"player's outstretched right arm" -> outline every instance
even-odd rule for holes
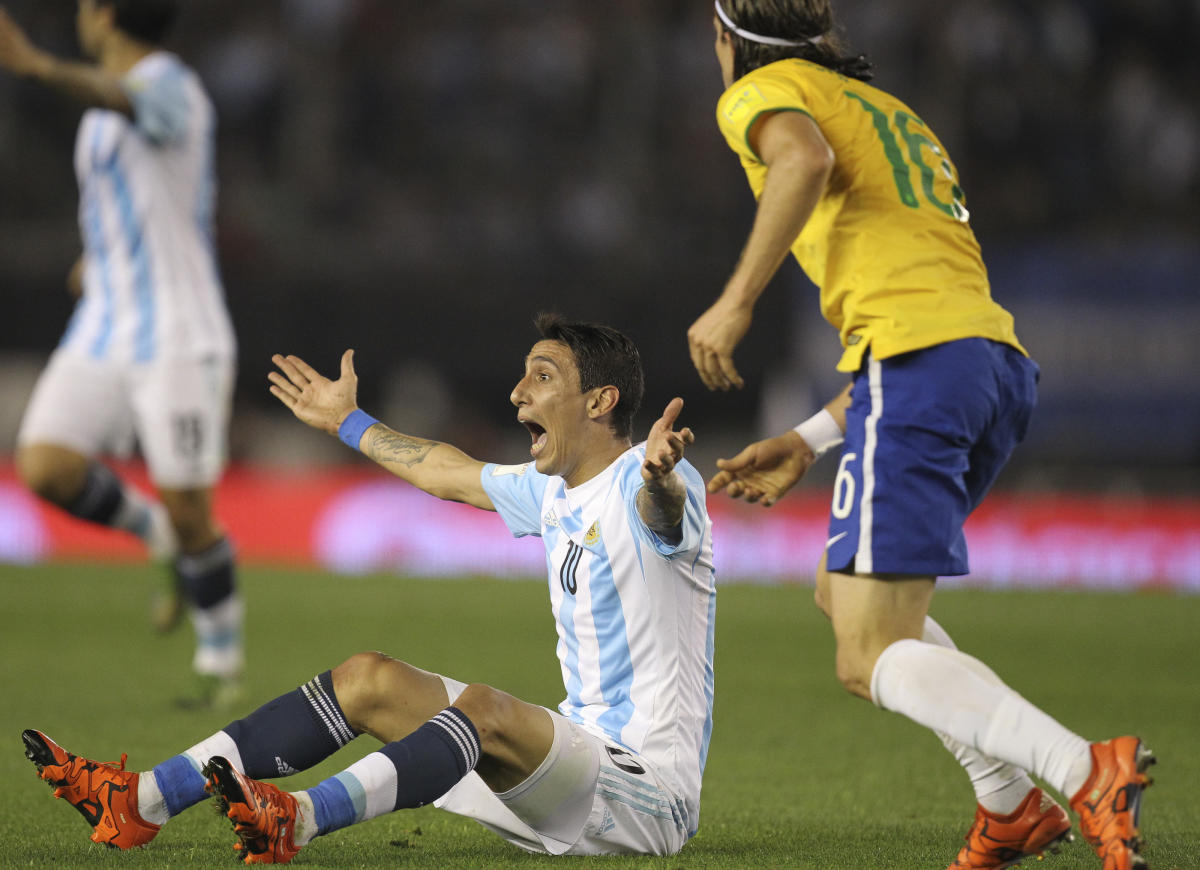
[[[710,494],[724,491],[726,495],[770,507],[804,476],[822,453],[835,443],[840,443],[846,427],[846,413],[851,401],[852,385],[848,385],[816,415],[796,428],[777,436],[752,443],[731,459],[719,459],[717,463],[719,470],[706,485]]]
[[[0,6],[0,68],[20,76],[32,78],[86,105],[120,112],[132,118],[133,112],[132,104],[119,79],[94,65],[64,60],[38,48],[32,44],[23,30],[13,21],[4,8]]]
[[[402,434],[368,418],[369,425],[360,434],[356,448],[398,477],[439,498],[462,502],[487,510],[495,509],[481,482],[482,462],[473,459],[452,445]],[[296,356],[273,355],[272,360],[279,370],[269,373],[270,391],[301,420],[311,426],[338,437],[342,425],[357,409],[357,377],[353,367],[353,350],[347,350],[342,356],[340,378],[336,381],[329,380]]]

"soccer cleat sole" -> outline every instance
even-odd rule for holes
[[[1129,797],[1134,828],[1138,833],[1127,844],[1132,852],[1131,870],[1146,870],[1148,864],[1146,860],[1140,853],[1144,843],[1140,834],[1140,815],[1142,798],[1146,788],[1153,784],[1153,778],[1147,775],[1146,771],[1157,762],[1157,756],[1139,740],[1135,755],[1135,767],[1142,780],[1140,784]]]
[[[1035,852],[1025,856],[1010,864],[1002,865],[1002,868],[1017,867],[1023,861],[1032,858],[1037,861],[1043,861],[1047,855],[1057,855],[1061,853],[1063,846],[1073,842],[1075,838],[1074,834],[1068,830],[1058,837],[1047,843]]]
[[[218,756],[211,759],[202,767],[202,774],[206,779],[206,790],[213,795],[215,801],[222,813],[227,815],[233,803],[246,803],[245,793],[233,772],[232,767],[226,759]]]
[[[27,729],[22,732],[22,740],[25,746],[24,752],[26,757],[37,766],[40,774],[44,767],[52,766],[58,763],[55,758],[52,750],[46,744],[41,733],[32,729]]]

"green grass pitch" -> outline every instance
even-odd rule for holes
[[[189,631],[156,638],[146,625],[147,601],[156,576],[149,567],[57,564],[32,568],[0,565],[0,653],[4,667],[0,715],[0,867],[232,867],[232,833],[207,803],[177,817],[149,847],[125,854],[90,844],[83,819],[39,781],[22,753],[20,730],[38,727],[74,751],[106,761],[127,752],[131,769],[146,769],[358,650],[379,649],[428,669],[500,687],[531,701],[554,706],[562,695],[544,583],[336,576],[324,573],[246,568],[241,575],[248,606],[248,702],[231,713],[185,711],[172,702],[188,690]],[[972,818],[975,804],[964,775],[934,737],[904,719],[843,695],[832,674],[832,639],[806,587],[722,587],[718,600],[716,721],[705,782],[700,833],[678,856],[662,859],[553,859],[523,854],[469,821],[428,808],[393,814],[313,842],[293,863],[297,867],[494,868],[539,865],[666,868],[942,868],[952,859]],[[1013,686],[1073,729],[1093,739],[1137,731],[1161,759],[1142,809],[1146,854],[1154,870],[1200,867],[1200,645],[1200,598],[1161,594],[955,591],[948,582],[934,601],[934,613],[963,647],[979,655]],[[318,767],[284,782],[301,789],[340,769],[378,745],[365,736]],[[1040,866],[1050,870],[1099,867],[1090,849],[1079,840]]]

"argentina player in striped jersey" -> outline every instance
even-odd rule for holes
[[[500,466],[475,460],[453,446],[395,432],[357,408],[352,350],[343,354],[339,380],[330,381],[296,356],[275,356],[271,392],[307,424],[333,434],[399,477],[434,496],[498,512],[515,536],[542,536],[566,698],[554,712],[491,687],[434,674],[376,652],[362,652],[141,775],[72,756],[39,731],[24,731],[27,755],[70,803],[92,809],[93,839],[124,848],[148,843],[171,816],[215,793],[230,819],[249,862],[287,862],[312,838],[397,809],[428,804],[475,819],[521,849],[548,854],[673,854],[698,830],[700,790],[712,726],[715,587],[704,481],[682,457],[693,433],[675,426],[683,401],[673,398],[643,444],[632,444],[632,421],[642,399],[643,377],[639,353],[629,338],[610,328],[540,314],[538,340],[510,397],[532,438],[530,463]],[[314,788],[289,794],[264,781],[313,766],[363,732],[386,744]],[[96,823],[95,804],[105,807]]]
[[[31,79],[85,106],[76,141],[74,163],[80,191],[79,220],[84,252],[70,273],[68,288],[79,298],[65,334],[36,385],[18,435],[17,469],[31,491],[81,519],[139,535],[156,558],[172,564],[170,581],[152,619],[159,630],[170,630],[181,621],[186,600],[198,640],[193,661],[208,701],[233,701],[242,664],[242,604],[236,590],[233,548],[213,515],[212,492],[224,468],[236,350],[213,245],[215,112],[197,76],[175,55],[160,47],[176,15],[176,0],[79,0],[76,21],[79,42],[90,63],[62,60],[37,48],[0,7],[0,68]],[[128,453],[136,438],[161,502],[150,499],[119,478],[98,456]]]

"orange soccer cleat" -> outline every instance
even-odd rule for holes
[[[128,849],[146,844],[155,837],[161,826],[146,822],[138,813],[137,804],[138,773],[125,770],[126,755],[122,755],[119,767],[109,763],[97,762],[69,753],[40,731],[29,729],[22,732],[26,755],[37,767],[39,776],[55,787],[54,796],[68,801],[84,818],[93,829],[91,841],[122,849]]]
[[[1057,853],[1061,844],[1073,840],[1070,820],[1064,809],[1040,789],[1034,787],[1012,814],[996,815],[977,805],[974,824],[966,836],[966,843],[948,870],[997,870],[1015,866],[1024,858],[1035,856],[1040,860],[1046,852]]]
[[[249,778],[238,771],[223,757],[215,756],[202,768],[207,781],[206,789],[215,796],[218,807],[232,822],[239,841],[234,848],[244,854],[243,862],[247,864],[289,863],[299,851],[293,840],[298,807],[294,797],[272,785]]]
[[[1102,859],[1104,870],[1137,870],[1148,866],[1140,853],[1141,845],[1139,820],[1142,792],[1153,782],[1144,772],[1157,759],[1138,737],[1125,736],[1091,745],[1092,771],[1085,783],[1070,801],[1071,808],[1079,814],[1081,832]]]

